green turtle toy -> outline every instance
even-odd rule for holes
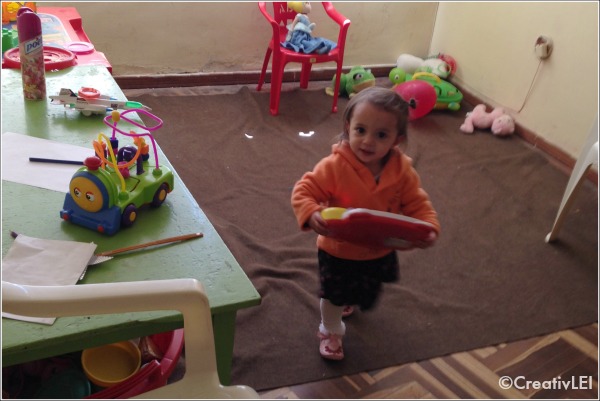
[[[413,74],[406,73],[402,68],[396,67],[391,70],[389,74],[389,79],[394,85],[394,87],[410,80],[422,80],[432,85],[436,91],[437,99],[434,109],[439,110],[443,110],[448,109],[452,111],[458,111],[460,108],[460,103],[463,99],[463,95],[458,88],[449,82],[442,79],[438,76],[432,73],[426,72],[417,72]]]
[[[360,91],[364,89],[375,85],[375,78],[371,71],[361,66],[355,66],[347,73],[341,75],[340,82],[339,95],[351,97]],[[326,88],[326,93],[331,96],[333,96],[336,76],[334,75],[331,86]]]

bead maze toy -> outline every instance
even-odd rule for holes
[[[64,220],[109,235],[116,233],[120,228],[132,226],[136,220],[139,209],[144,206],[159,207],[174,188],[174,174],[168,167],[159,165],[157,147],[151,132],[160,128],[164,124],[160,118],[143,109],[132,109],[121,113],[114,111],[103,119],[105,124],[112,128],[112,135],[110,139],[100,132],[97,140],[92,141],[96,156],[86,158],[83,166],[71,178],[60,217]],[[147,116],[157,123],[151,127],[145,127],[126,116],[135,112]],[[116,126],[121,120],[148,131],[144,133],[126,132]],[[133,138],[134,145],[119,147],[119,140],[115,137],[117,133]],[[154,165],[150,165],[150,147],[143,138],[148,137],[153,145]]]
[[[123,109],[123,110],[142,109],[149,112],[151,109],[138,102],[132,101],[119,101],[112,97],[106,95],[102,95],[97,89],[89,87],[81,87],[77,94],[70,89],[66,88],[62,88],[57,95],[50,95],[51,104],[62,105],[68,109],[74,109],[80,111],[83,115],[88,116],[95,114],[105,114],[114,110]]]
[[[434,230],[432,224],[413,218],[393,213],[361,208],[349,209],[337,207],[325,208],[321,213],[322,217],[327,221],[327,227],[332,237],[363,245],[401,250],[411,248],[413,242],[426,240]]]

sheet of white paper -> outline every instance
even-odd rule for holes
[[[75,285],[86,267],[96,248],[96,244],[71,241],[38,239],[19,234],[5,256],[2,262],[2,280],[18,284],[51,286],[56,285]],[[3,312],[1,316],[20,320],[52,325],[57,318],[43,318],[15,315]]]
[[[66,193],[69,191],[68,186],[73,174],[82,166],[48,163],[30,162],[29,157],[83,161],[87,157],[95,155],[91,143],[89,148],[72,145],[10,132],[5,132],[2,136],[1,142],[2,162],[2,180],[10,181]]]

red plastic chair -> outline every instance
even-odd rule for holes
[[[286,26],[294,20],[296,12],[287,8],[287,2],[272,2],[273,14],[270,14],[267,10],[266,2],[259,2],[258,5],[260,10],[272,27],[272,37],[266,52],[261,73],[256,91],[260,91],[265,79],[267,67],[272,54],[270,105],[270,111],[273,116],[278,114],[283,75],[285,65],[290,62],[301,63],[300,87],[306,89],[308,85],[312,64],[317,63],[333,62],[337,64],[333,101],[332,112],[337,112],[337,105],[340,82],[340,78],[342,71],[345,42],[348,29],[351,21],[334,9],[332,2],[321,2],[326,13],[340,28],[335,49],[326,54],[305,54],[284,48],[279,44],[285,41],[287,30]]]

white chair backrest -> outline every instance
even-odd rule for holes
[[[259,398],[257,392],[246,386],[221,386],[217,371],[211,312],[208,299],[201,283],[194,279],[172,279],[132,282],[58,286],[36,286],[20,285],[2,281],[2,306],[4,311],[20,315],[43,317],[78,316],[132,312],[167,310],[179,310],[184,316],[186,372],[181,380],[139,395],[140,398],[165,398],[169,399],[186,398]]]

